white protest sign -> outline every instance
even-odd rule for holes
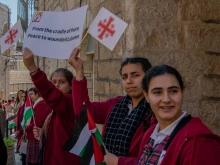
[[[93,22],[88,30],[88,34],[89,33],[100,42],[103,44],[112,51],[123,33],[125,30],[128,24],[123,21],[113,14],[104,8],[102,7],[100,11]]]
[[[20,20],[19,20],[1,39],[1,53],[3,53],[9,48],[13,45],[13,43],[18,41],[23,34],[23,32]]]
[[[32,51],[34,55],[52,58],[61,59],[68,59],[73,49],[79,45],[82,35],[84,22],[85,20],[87,8],[87,5],[80,8],[71,11],[59,12],[51,12],[47,11],[41,12],[35,12],[27,30],[23,44],[23,48],[27,47]]]

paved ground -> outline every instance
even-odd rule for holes
[[[20,159],[21,159],[21,155],[18,154],[20,153],[15,153],[15,165],[22,165],[22,163]]]

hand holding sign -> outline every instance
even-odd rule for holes
[[[34,56],[31,50],[27,48],[24,49],[23,61],[25,65],[31,73],[32,72],[33,72],[37,70],[38,68],[35,63],[34,58]]]
[[[39,11],[34,13],[31,23],[30,23],[24,40],[23,47],[24,48],[26,47],[32,50],[35,55],[40,56],[59,59],[68,59],[69,55],[73,49],[79,45],[82,35],[83,30],[83,26],[85,19],[87,8],[89,6],[85,6],[71,11],[59,12],[53,12],[47,11],[41,12]]]
[[[75,48],[72,52],[69,58],[68,62],[76,71],[76,77],[75,77],[77,81],[83,80],[84,76],[83,64],[82,60],[78,57],[79,52],[81,51],[80,48]]]
[[[79,52],[81,51],[80,48],[75,48],[72,52],[69,58],[68,63],[72,66],[73,66],[76,71],[84,69],[83,68],[82,60],[78,57]]]

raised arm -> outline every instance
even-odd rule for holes
[[[72,120],[72,119],[75,115],[74,114],[72,100],[71,95],[67,94],[63,94],[60,90],[56,88],[54,84],[48,80],[46,74],[37,67],[34,61],[34,56],[32,52],[29,49],[25,48],[23,60],[25,65],[28,69],[30,72],[31,77],[34,84],[44,100],[45,100],[46,104],[56,113],[57,113],[64,118]]]
[[[94,119],[96,123],[103,124],[104,124],[106,118],[108,113],[108,111],[114,103],[115,102],[117,102],[117,99],[111,99],[104,102],[90,102],[89,96],[88,94],[87,81],[85,77],[84,76],[83,62],[82,61],[78,56],[78,54],[80,51],[78,48],[74,49],[70,56],[68,63],[75,69],[76,73],[76,75],[72,82],[72,97],[74,106],[74,110],[77,117],[80,113],[84,103],[86,104],[87,108],[90,112]]]

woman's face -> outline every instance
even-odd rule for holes
[[[62,72],[55,72],[52,77],[52,80],[51,80],[54,85],[61,91],[65,94],[69,93],[69,92],[72,88],[68,81]]]
[[[143,97],[143,89],[141,83],[143,78],[145,74],[141,65],[139,64],[126,64],[122,69],[122,81],[123,87],[126,92],[130,97],[135,98],[139,98]]]
[[[24,93],[20,91],[19,93],[18,91],[18,97],[20,101],[21,99],[22,94],[24,94]]]
[[[30,91],[28,92],[30,97],[33,102],[37,101],[39,97],[39,95],[34,93],[34,91]]]
[[[183,91],[180,87],[179,83],[175,76],[170,74],[163,74],[165,75],[160,75],[152,78],[150,81],[149,85],[148,92],[144,92],[145,97],[150,104],[152,111],[154,112],[157,119],[159,123],[165,123],[168,125],[175,121],[177,118],[181,116],[182,112],[181,110],[183,98]]]
[[[25,93],[21,93],[20,97],[20,101],[24,101],[25,99]]]

